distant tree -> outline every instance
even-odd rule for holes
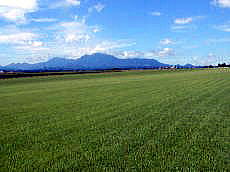
[[[228,65],[225,63],[221,64],[218,64],[218,67],[229,67],[230,65]]]

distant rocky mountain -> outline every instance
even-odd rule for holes
[[[0,70],[82,70],[103,69],[124,68],[153,68],[171,66],[171,65],[160,63],[159,61],[152,59],[143,59],[139,58],[127,59],[120,59],[110,55],[99,53],[94,53],[96,54],[82,56],[81,58],[77,59],[73,59],[59,58],[57,57],[53,58],[46,62],[38,63],[34,64],[22,63],[15,63],[2,67],[0,67]]]

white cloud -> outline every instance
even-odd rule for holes
[[[81,4],[80,0],[66,0],[67,3],[74,6],[79,6]]]
[[[95,8],[97,12],[101,12],[105,7],[105,5],[100,3],[97,4],[93,7]]]
[[[16,27],[17,26],[9,25],[11,26],[6,26],[1,29],[0,32],[0,45],[7,45],[10,49],[10,51],[14,52],[15,58],[21,56],[25,55],[28,56],[33,56],[36,52],[38,55],[41,51],[42,54],[46,48],[47,51],[47,48],[41,40],[40,42],[41,37],[40,35],[29,30],[23,30]]]
[[[123,57],[128,58],[141,57],[145,56],[144,55],[144,53],[139,51],[123,51],[122,54]]]
[[[90,40],[87,44],[83,44],[79,43],[75,44],[65,44],[67,43],[61,44],[60,42],[56,42],[52,44],[54,45],[49,47],[50,48],[49,53],[53,54],[54,56],[55,54],[63,56],[70,58],[74,58],[72,59],[78,58],[86,54],[91,54],[101,52],[99,53],[104,53],[111,54],[111,52],[113,52],[118,49],[131,46],[135,44],[134,42],[127,40],[118,40],[114,41],[108,40],[99,40],[93,39],[95,40]]]
[[[58,8],[66,7],[75,6],[80,6],[81,5],[81,1],[79,0],[61,0],[53,4],[51,4],[49,8],[53,9]]]
[[[45,48],[43,52],[39,52],[41,57],[41,54],[47,55],[47,53],[52,54],[52,56],[63,56],[69,58],[78,58],[86,54],[90,54],[98,52],[107,53],[120,48],[131,46],[135,44],[135,42],[128,40],[110,40],[98,39],[96,36],[97,32],[101,31],[101,26],[91,26],[87,24],[85,18],[82,19],[76,16],[75,20],[68,22],[62,22],[58,23],[53,26],[48,28],[52,34],[49,42],[42,46],[42,48],[48,47],[49,51],[45,50]],[[22,48],[28,48],[26,47],[19,47]]]
[[[101,32],[102,29],[100,27],[96,26],[95,27],[93,30],[94,34],[95,33]]]
[[[26,44],[31,41],[32,41],[38,37],[36,34],[29,32],[20,32],[20,33],[4,34],[0,34],[0,44]]]
[[[200,20],[206,18],[206,16],[194,16],[192,17],[182,18],[178,18],[174,20],[174,24],[179,25],[186,25],[198,20]]]
[[[109,54],[111,54],[121,58],[149,58],[147,59],[155,58],[159,58],[175,56],[175,52],[174,49],[170,48],[163,48],[163,49],[148,51],[125,51],[127,50],[123,51],[114,51]]]
[[[172,56],[176,55],[175,54],[175,51],[171,48],[164,48],[157,53],[159,57]]]
[[[135,42],[127,40],[119,40],[117,41],[103,41],[96,45],[93,49],[94,52],[105,52],[110,50],[117,49],[125,47],[128,47],[136,44]]]
[[[14,54],[18,61],[34,62],[45,61],[49,59],[49,57],[59,56],[69,58],[78,58],[86,54],[91,54],[99,52],[107,53],[127,47],[135,45],[135,41],[123,39],[119,40],[99,39],[95,35],[103,29],[99,26],[88,25],[85,18],[80,18],[78,17],[72,21],[68,22],[64,22],[54,23],[52,26],[46,27],[46,32],[41,32],[35,29],[31,30],[27,29],[23,29],[12,25],[7,27],[1,28],[0,33],[0,44],[8,44],[9,47]],[[36,19],[30,19],[39,22],[47,22],[51,20],[47,19],[40,18]],[[129,56],[127,52],[125,56]],[[25,57],[31,57],[26,59]]]
[[[160,44],[165,45],[175,44],[174,43],[174,41],[168,38],[162,40],[161,39]]]
[[[31,46],[35,47],[39,47],[43,46],[43,42],[39,41],[33,41],[32,43],[31,41]]]
[[[163,14],[161,12],[156,11],[149,13],[153,16],[161,16]]]
[[[50,28],[53,29],[55,31],[56,35],[56,40],[60,42],[71,43],[85,43],[95,37],[95,33],[97,33],[101,31],[101,28],[98,26],[90,26],[86,23],[85,19],[80,19],[79,17],[79,19],[69,22],[64,22],[58,23],[54,28]]]
[[[115,50],[114,52],[113,50],[108,52],[107,53],[119,58],[125,59],[130,58],[139,58],[144,57],[144,52],[132,50],[128,50],[118,51]]]
[[[8,7],[13,8],[28,10],[35,9],[37,6],[37,0],[0,0],[0,6]]]
[[[226,24],[215,26],[215,28],[221,31],[228,32],[230,32],[230,22],[227,22]]]
[[[170,28],[173,30],[183,30],[189,28],[187,26],[183,26],[179,25],[181,26],[175,25]]]
[[[203,65],[215,65],[217,63],[218,59],[218,58],[214,53],[210,53],[207,55],[208,56],[200,60],[200,63]]]
[[[174,24],[181,24],[182,25],[191,23],[193,20],[193,18],[191,17],[187,18],[178,18],[174,20]]]
[[[36,22],[55,22],[58,20],[54,18],[33,18],[35,19],[31,19],[31,21]]]
[[[41,46],[27,45],[18,45],[20,46],[15,46],[15,49],[21,51],[19,50],[30,52],[32,56],[33,53],[36,53],[49,50],[49,49],[50,48]]]
[[[213,0],[212,3],[213,4],[220,7],[225,8],[230,8],[230,0]]]
[[[171,30],[174,32],[183,32],[195,30],[197,29],[197,26],[195,25],[173,25],[172,27],[171,25]]]
[[[64,22],[60,23],[57,25],[57,29],[58,29],[56,37],[58,41],[63,42],[63,41],[67,43],[80,42],[85,42],[89,41],[95,32],[95,31],[96,27],[91,27],[86,24],[85,20],[79,20],[81,21]],[[99,31],[100,30],[96,30],[97,31]]]
[[[88,11],[90,13],[94,11],[95,9],[97,12],[101,12],[105,7],[105,5],[100,3],[97,3],[97,4],[89,8]]]
[[[38,5],[37,0],[0,0],[0,16],[8,20],[21,23],[26,21],[25,15],[28,13],[30,13],[35,11],[38,9]]]
[[[174,56],[175,55],[175,51],[171,48],[164,48],[162,49],[157,51],[153,51],[146,54],[145,56],[148,57],[152,57],[150,56],[155,57],[163,57]]]
[[[43,61],[47,61],[49,59],[49,55],[50,49],[48,47],[44,47],[40,46],[39,47],[35,47],[31,45],[18,45],[20,46],[15,46],[14,48],[17,54],[17,56],[18,62],[35,63],[41,62]]]

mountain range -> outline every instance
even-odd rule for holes
[[[143,59],[139,58],[127,59],[120,59],[111,55],[104,54],[100,53],[94,53],[96,54],[89,55],[85,55],[78,59],[69,59],[56,57],[51,59],[46,62],[37,63],[33,64],[23,63],[14,63],[4,66],[0,66],[0,70],[15,70],[13,71],[20,70],[86,70],[105,69],[109,69],[118,68],[122,69],[131,68],[154,68],[172,66],[168,64],[160,63],[159,61],[152,59]]]

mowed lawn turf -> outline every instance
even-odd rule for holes
[[[0,80],[0,171],[107,171],[182,171],[230,171],[230,69],[211,69],[205,70],[152,71],[132,71],[117,73],[91,74],[41,77]]]

